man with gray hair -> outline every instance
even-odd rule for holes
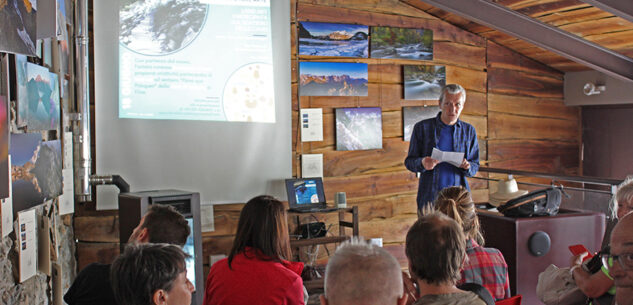
[[[466,177],[472,177],[477,173],[479,166],[479,150],[476,132],[473,126],[458,119],[466,102],[466,90],[458,84],[450,84],[443,87],[439,100],[440,113],[434,118],[424,120],[416,123],[413,129],[408,154],[405,160],[405,166],[412,172],[421,173],[417,198],[418,211],[434,200],[436,195],[441,189],[451,186],[463,186],[470,190]],[[454,165],[431,158],[433,149],[448,152],[459,152],[465,154],[460,165]]]
[[[321,305],[367,305],[371,304],[380,305],[403,305],[407,302],[404,293],[400,266],[396,259],[383,248],[366,242],[361,239],[354,238],[338,247],[335,253],[328,262],[325,275],[325,291],[321,298]]]

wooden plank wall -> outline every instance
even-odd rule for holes
[[[488,159],[490,167],[552,173],[557,174],[576,175],[580,174],[580,146],[581,140],[580,107],[566,107],[563,103],[563,73],[562,73],[488,40],[487,54],[488,82]],[[540,179],[518,178],[519,181],[549,183]],[[491,192],[497,187],[491,183]],[[501,176],[493,175],[494,179]]]
[[[490,166],[571,173],[578,173],[579,122],[577,109],[565,108],[562,103],[562,74],[554,70],[520,56],[504,48],[487,42],[484,38],[465,31],[398,0],[291,0],[292,60],[293,174],[300,176],[300,155],[310,153],[324,153],[324,180],[327,200],[334,203],[334,192],[347,192],[348,204],[359,206],[360,234],[367,238],[381,237],[385,246],[406,266],[403,248],[405,233],[416,218],[417,178],[402,165],[410,143],[403,141],[402,106],[436,105],[438,101],[412,101],[403,99],[401,66],[405,64],[446,65],[447,83],[460,83],[466,88],[468,96],[462,118],[476,127],[480,143],[482,166],[490,159]],[[425,61],[382,59],[356,59],[329,57],[297,56],[296,35],[297,21],[353,23],[375,26],[388,26],[432,29],[434,36],[434,61]],[[369,95],[365,97],[297,97],[297,69],[299,61],[363,62],[369,65]],[[334,114],[335,107],[365,107],[381,107],[383,118],[383,149],[362,151],[335,151]],[[82,211],[76,215],[75,224],[78,243],[79,269],[93,261],[109,262],[118,254],[118,221],[115,213]],[[228,254],[233,240],[242,204],[214,205],[215,231],[203,234],[203,259],[208,271],[209,254]],[[297,121],[299,108],[323,108],[324,120],[324,141],[305,143],[298,142]],[[480,179],[470,179],[476,201],[485,201],[488,197],[488,182]],[[338,232],[336,213],[315,216],[333,226],[330,232]],[[323,262],[328,254],[321,249],[319,261]],[[314,221],[309,215],[298,221]],[[289,225],[296,226],[294,219]]]
[[[417,178],[402,165],[410,143],[403,140],[402,106],[436,105],[438,101],[415,101],[403,99],[402,64],[446,65],[447,83],[460,83],[468,90],[468,99],[463,117],[477,128],[482,150],[482,159],[485,160],[487,130],[486,41],[480,37],[469,33],[398,1],[300,1],[292,1],[291,23],[292,35],[291,47],[293,102],[293,175],[300,176],[300,154],[320,153],[324,154],[324,181],[327,201],[333,202],[335,192],[346,192],[349,205],[359,206],[360,232],[366,238],[383,237],[383,244],[395,254],[404,266],[406,262],[402,247],[406,231],[417,218],[415,198],[417,191]],[[357,59],[330,57],[298,56],[296,36],[297,21],[306,21],[362,24],[372,26],[385,26],[433,29],[434,34],[434,61],[426,61],[383,59]],[[369,95],[365,97],[298,97],[297,91],[298,61],[360,62],[369,64]],[[334,109],[342,107],[381,107],[383,118],[383,149],[359,151],[335,151]],[[322,108],[324,116],[324,140],[320,142],[297,142],[297,121],[299,108]],[[205,251],[227,253],[233,236],[225,234],[234,232],[235,223],[227,224],[233,230],[205,234]],[[239,215],[235,207],[215,206],[216,221],[236,221]],[[337,232],[336,214],[316,215],[321,220],[333,224],[330,232]],[[486,184],[475,179],[476,194],[485,201],[487,195]],[[326,254],[322,251],[319,257],[322,261]],[[300,221],[311,221],[308,216]],[[329,245],[330,253],[335,245]]]

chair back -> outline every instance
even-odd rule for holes
[[[517,295],[512,297],[495,302],[495,305],[521,305],[522,295]]]

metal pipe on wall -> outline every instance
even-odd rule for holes
[[[75,44],[75,52],[74,54],[75,66],[76,110],[77,114],[73,122],[74,162],[74,187],[76,198],[79,202],[86,202],[92,200],[90,180],[91,172],[91,162],[90,111],[89,68],[88,3],[89,0],[75,0],[75,18],[74,22]]]

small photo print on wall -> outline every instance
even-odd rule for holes
[[[409,65],[403,66],[404,82],[404,100],[438,100],[442,89],[446,83],[446,70],[444,66]]]
[[[353,150],[382,149],[382,115],[381,108],[377,107],[367,107],[365,108],[337,108],[335,113],[336,127],[336,150],[342,151]]]
[[[299,22],[298,28],[299,42],[299,55],[332,56],[368,58],[368,26],[362,25],[314,22]]]
[[[300,96],[368,96],[368,65],[364,63],[315,62],[300,62],[300,81],[299,88]]]
[[[403,107],[402,111],[403,113],[403,127],[404,141],[410,141],[411,136],[413,131],[414,125],[419,122],[426,119],[435,118],[440,111],[439,106],[413,106],[411,107]]]
[[[34,64],[26,62],[25,65],[21,58],[15,61],[18,66],[17,70],[18,78],[18,121],[20,125],[27,125],[28,130],[55,130],[59,128],[60,112],[60,99],[58,79],[57,74],[49,72],[47,68]],[[25,71],[23,72],[21,67],[25,67]]]
[[[433,60],[433,34],[432,30],[424,29],[403,28],[389,27],[371,27],[370,54],[370,58],[393,58],[402,59],[429,60]]]
[[[36,36],[37,32],[36,28],[37,20],[37,2],[33,0],[15,0],[13,1],[0,1],[0,16],[2,16],[2,22],[0,22],[0,52],[6,52],[23,54],[28,55],[36,55]]]
[[[59,140],[41,142],[41,133],[26,133],[24,134],[11,134],[10,141],[10,153],[12,157],[12,194],[14,210],[19,211],[24,210],[44,202],[60,195],[62,190],[62,166],[61,143]]]

